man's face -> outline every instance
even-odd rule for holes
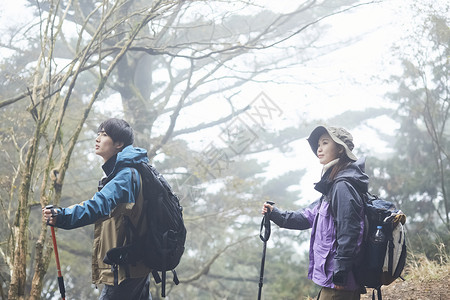
[[[123,143],[121,142],[114,142],[110,136],[103,130],[99,132],[98,132],[96,140],[95,149],[95,153],[103,158],[105,162],[114,155],[121,151],[122,146],[123,148]]]

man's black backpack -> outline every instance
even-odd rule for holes
[[[156,283],[162,282],[161,291],[161,296],[165,298],[165,283],[167,271],[172,271],[175,285],[179,283],[177,275],[174,269],[179,263],[185,249],[186,231],[184,224],[182,213],[182,208],[177,197],[168,183],[162,175],[152,166],[146,163],[143,163],[131,166],[137,170],[141,176],[144,201],[141,216],[135,227],[131,222],[127,222],[132,236],[130,244],[123,247],[119,247],[111,249],[107,252],[104,262],[112,265],[113,271],[115,266],[123,264],[133,264],[141,261],[148,267],[152,269],[152,273]],[[148,228],[142,236],[138,234],[140,226],[145,226]],[[158,273],[158,272],[162,272],[162,280]]]
[[[365,232],[362,247],[361,260],[354,269],[355,277],[360,284],[369,288],[373,288],[372,299],[375,300],[375,289],[378,295],[378,300],[382,300],[381,289],[381,285],[389,285],[396,279],[400,277],[405,265],[407,252],[405,240],[405,230],[404,225],[406,221],[406,217],[401,211],[396,209],[395,205],[389,201],[383,200],[369,193],[364,193],[363,197],[366,220]],[[373,239],[380,225],[381,227],[381,232],[384,237],[378,242]]]

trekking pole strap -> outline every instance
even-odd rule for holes
[[[264,215],[261,223],[260,230],[260,238],[263,242],[267,242],[269,240],[271,232],[271,228],[270,217],[271,211],[267,211]],[[273,205],[276,203],[268,201],[266,202],[267,204]],[[263,230],[264,227],[264,232]]]
[[[260,238],[263,242],[267,242],[269,239],[271,233],[271,229],[270,218],[266,215],[264,215],[264,216],[261,223],[260,230]]]

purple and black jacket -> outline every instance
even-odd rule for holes
[[[311,235],[309,256],[310,260],[308,276],[314,282],[323,287],[333,288],[337,285],[344,286],[346,290],[357,290],[359,286],[354,278],[352,269],[357,264],[364,233],[364,218],[363,201],[360,195],[368,190],[368,177],[365,173],[365,159],[361,158],[338,173],[333,181],[328,180],[332,167],[323,175],[320,181],[315,185],[315,189],[321,193],[321,197],[306,208],[296,211],[282,211],[274,207],[270,219],[279,226],[283,228],[302,230],[312,228]]]

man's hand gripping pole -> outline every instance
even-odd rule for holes
[[[58,278],[58,283],[61,296],[63,300],[65,300],[65,290],[64,281],[62,276],[59,258],[56,240],[56,238],[54,226],[51,226],[51,231],[56,262]],[[50,209],[52,213],[52,217],[55,217],[57,214],[53,205],[48,205],[44,208],[46,209]],[[49,222],[50,219],[47,220],[47,225],[50,225]]]

